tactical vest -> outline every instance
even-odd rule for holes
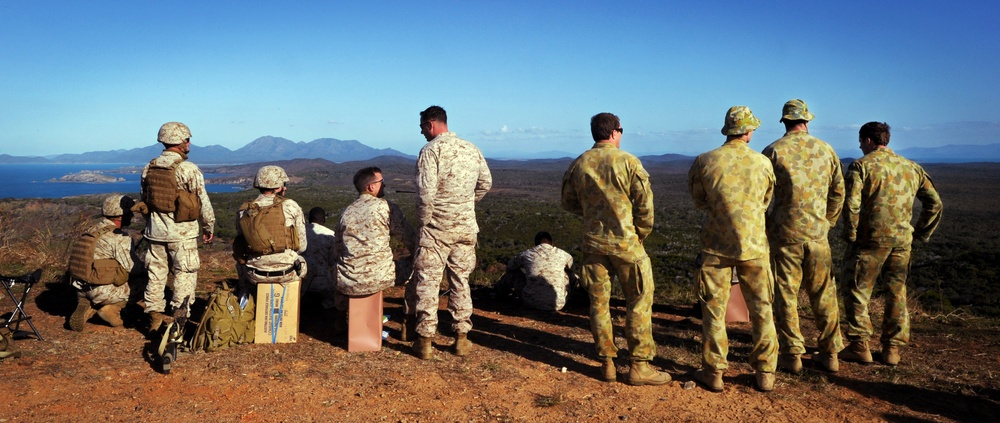
[[[127,281],[128,274],[115,259],[94,259],[97,241],[102,237],[115,229],[114,225],[107,224],[84,233],[74,242],[71,248],[68,271],[72,277],[89,283],[93,285],[121,284]]]
[[[144,196],[143,200],[149,207],[151,211],[164,213],[169,212],[174,212],[176,209],[176,202],[179,192],[176,175],[176,169],[184,160],[182,159],[175,162],[168,167],[162,167],[154,164],[157,159],[153,159],[150,163],[146,176],[142,181],[142,185]]]
[[[239,221],[240,228],[247,245],[252,253],[256,255],[262,255],[280,253],[287,249],[299,250],[299,242],[297,234],[293,227],[285,225],[285,218],[281,204],[285,200],[280,196],[275,196],[273,204],[269,206],[261,206],[252,201],[244,203],[240,208],[241,214]]]

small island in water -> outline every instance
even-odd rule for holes
[[[79,172],[65,175],[59,178],[48,179],[48,182],[64,182],[87,183],[108,183],[125,182],[125,178],[121,177],[116,177],[105,175],[99,171],[85,170]]]

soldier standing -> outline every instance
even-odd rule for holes
[[[338,315],[335,324],[338,328],[345,327],[349,297],[358,297],[371,295],[395,285],[398,280],[407,280],[410,274],[398,273],[390,243],[390,236],[400,240],[408,250],[413,251],[415,247],[415,233],[398,206],[384,199],[385,184],[381,170],[375,166],[359,170],[354,177],[354,184],[360,196],[344,210],[337,226],[335,239],[337,254],[336,264],[337,276],[337,305]],[[408,269],[412,266],[401,266]]]
[[[728,110],[722,132],[727,138],[721,147],[698,156],[689,171],[688,180],[690,192],[696,207],[707,212],[701,233],[703,262],[700,269],[699,292],[703,317],[703,367],[694,373],[694,379],[712,391],[721,392],[724,388],[722,376],[727,367],[728,341],[725,324],[725,318],[734,268],[750,313],[753,344],[749,362],[755,370],[757,387],[762,391],[773,391],[777,344],[772,312],[773,282],[769,261],[769,249],[765,229],[765,213],[771,199],[775,178],[771,163],[766,157],[749,148],[748,144],[760,122],[746,106],[734,106]]]
[[[661,385],[670,382],[670,376],[649,366],[656,353],[656,346],[652,338],[651,314],[654,286],[651,263],[641,242],[652,232],[654,217],[653,198],[648,174],[636,157],[620,149],[623,130],[618,117],[610,113],[599,113],[591,118],[591,131],[595,144],[572,163],[563,178],[561,204],[565,210],[583,217],[584,232],[581,283],[588,291],[590,299],[590,321],[597,354],[602,362],[602,378],[610,383],[617,379],[617,370],[613,360],[617,355],[609,306],[611,291],[611,275],[615,275],[626,298],[626,339],[631,363],[627,383],[634,385]]]
[[[69,262],[69,273],[71,285],[77,289],[78,305],[68,322],[70,329],[76,331],[83,331],[86,322],[95,314],[113,327],[119,327],[124,325],[120,315],[129,298],[130,288],[128,283],[129,275],[133,267],[132,238],[121,230],[131,224],[133,200],[129,197],[121,195],[111,195],[105,199],[102,208],[103,218],[90,226],[72,246]]]
[[[890,140],[890,127],[886,123],[868,122],[859,129],[859,144],[864,156],[850,164],[846,179],[847,198],[844,207],[844,239],[849,242],[843,269],[848,346],[841,354],[840,359],[868,364],[872,363],[872,356],[867,343],[875,333],[867,309],[876,280],[881,277],[886,286],[885,309],[881,338],[883,363],[894,367],[900,360],[899,347],[906,345],[910,334],[909,319],[906,303],[906,280],[910,263],[911,244],[914,238],[921,242],[927,242],[939,224],[942,216],[943,205],[930,177],[922,167],[897,154],[887,147]],[[921,201],[921,213],[915,226],[911,224],[914,199]]]
[[[295,201],[284,197],[287,192],[286,184],[289,179],[284,169],[278,166],[269,165],[260,168],[255,176],[254,185],[260,193],[256,199],[241,206],[237,214],[237,237],[234,241],[234,253],[237,257],[237,268],[246,288],[261,283],[283,283],[301,279],[307,272],[307,266],[304,258],[300,254],[307,250],[308,243],[302,209]]]
[[[767,225],[775,283],[774,313],[779,345],[778,367],[797,374],[802,370],[801,354],[805,353],[804,340],[800,330],[797,300],[801,286],[807,293],[819,333],[817,341],[819,352],[812,361],[826,371],[835,372],[839,371],[838,352],[844,348],[839,326],[839,307],[832,272],[832,258],[828,237],[829,229],[835,225],[842,210],[844,198],[844,183],[840,159],[830,145],[808,133],[808,124],[814,117],[803,100],[793,99],[783,105],[781,122],[786,126],[785,135],[764,149],[762,153],[772,161],[776,179],[773,205],[767,217]]]
[[[482,199],[492,186],[492,176],[483,155],[475,145],[459,137],[448,129],[446,111],[438,106],[431,106],[420,113],[420,129],[428,143],[421,149],[417,161],[417,211],[419,222],[418,245],[414,260],[415,279],[408,285],[406,295],[407,315],[404,319],[404,329],[409,339],[408,322],[416,319],[415,330],[419,336],[413,346],[416,356],[429,360],[433,354],[432,342],[437,330],[439,295],[439,288],[446,268],[449,282],[449,310],[454,320],[453,329],[456,334],[454,353],[462,357],[470,352],[472,345],[467,336],[472,327],[471,317],[473,309],[469,278],[476,265],[475,248],[479,229],[475,213],[475,203]]]
[[[173,297],[170,302],[175,314],[179,313],[185,300],[193,302],[200,261],[197,248],[197,239],[200,229],[204,243],[210,243],[214,237],[215,214],[205,188],[204,177],[198,166],[187,160],[191,142],[191,132],[185,124],[178,122],[169,122],[162,125],[158,133],[158,141],[164,144],[165,150],[144,167],[141,177],[141,207],[146,219],[144,236],[149,242],[147,264],[149,281],[144,296],[145,308],[150,317],[150,331],[156,331],[166,318],[164,292],[169,271],[174,273]]]

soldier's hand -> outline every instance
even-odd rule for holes
[[[205,244],[211,244],[214,239],[214,234],[210,232],[207,232],[203,234],[203,240]]]

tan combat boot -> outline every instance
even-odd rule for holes
[[[813,355],[813,362],[821,369],[827,372],[836,373],[839,371],[839,361],[836,353],[818,353]]]
[[[467,333],[458,333],[456,340],[454,344],[454,351],[455,355],[460,356],[467,356],[471,350],[473,346],[472,342],[467,339]]]
[[[90,299],[79,297],[77,307],[69,319],[69,326],[71,330],[81,332],[84,330],[85,323],[96,313],[96,310],[91,307]]]
[[[601,368],[602,376],[603,380],[607,382],[615,382],[617,379],[617,369],[615,364],[612,358],[606,358]]]
[[[669,374],[656,370],[650,366],[647,361],[632,361],[628,377],[628,383],[633,386],[654,385],[662,385],[670,382],[671,378]]]
[[[421,359],[426,360],[430,360],[433,356],[433,338],[429,337],[420,336],[418,335],[416,340],[413,345],[413,350],[416,356]]]
[[[724,388],[723,378],[723,370],[715,370],[704,368],[698,370],[693,373],[693,379],[697,382],[701,384],[709,390],[713,392],[722,392]]]
[[[802,370],[801,354],[796,354],[788,353],[786,354],[779,354],[777,363],[779,368],[789,372],[789,373],[796,374],[800,373]]]
[[[891,366],[895,366],[899,363],[900,359],[899,347],[895,345],[884,345],[882,351],[882,360],[884,364]]]
[[[772,372],[759,372],[759,370],[756,374],[756,381],[757,387],[760,391],[765,392],[771,392],[774,388],[775,379],[775,374]]]
[[[167,315],[162,312],[153,311],[149,313],[150,319],[150,332],[154,332],[158,330],[165,322],[169,323],[173,322],[173,317]]]
[[[865,365],[873,364],[872,356],[866,341],[852,341],[844,350],[840,352],[839,357],[842,360],[852,362],[856,362]]]
[[[124,325],[120,315],[122,310],[127,303],[123,301],[122,302],[106,305],[102,307],[97,311],[97,315],[113,327],[120,327]]]

